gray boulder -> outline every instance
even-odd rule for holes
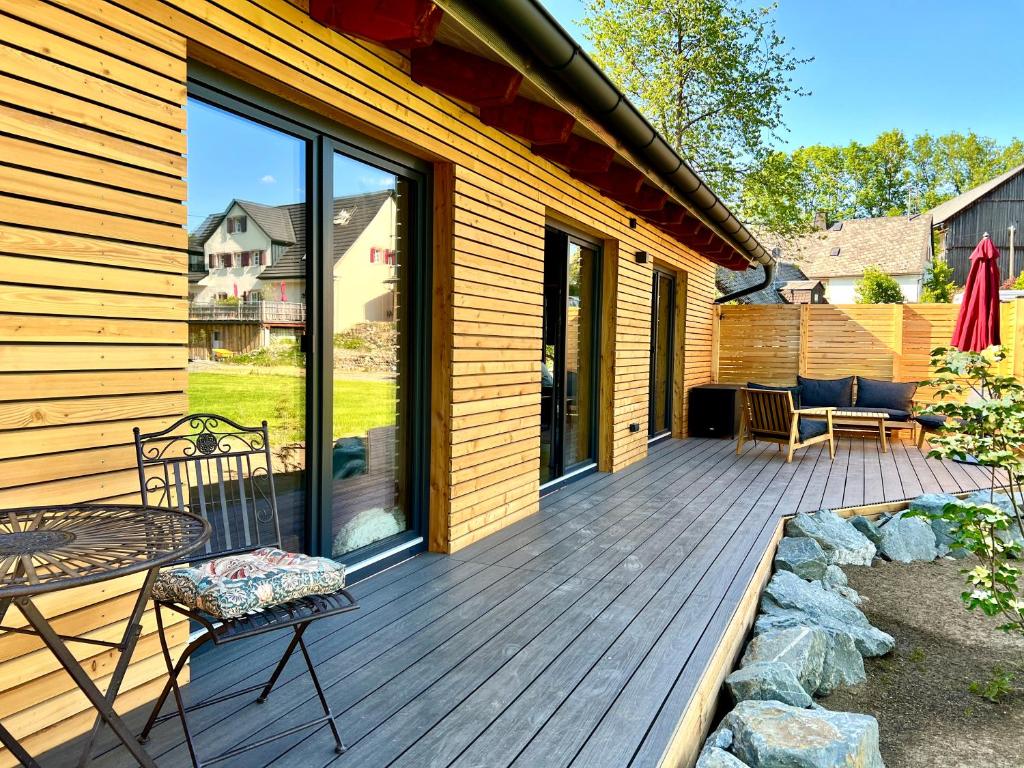
[[[848,585],[843,585],[833,584],[826,581],[813,582],[827,591],[836,594],[849,602],[855,606],[859,606],[863,603],[865,599],[861,597],[857,591]]]
[[[956,503],[960,501],[957,497],[950,494],[938,493],[926,494],[917,497],[910,502],[908,509],[913,510],[919,510],[931,514],[939,514],[947,504]]]
[[[848,586],[848,579],[845,573],[839,566],[833,565],[829,565],[826,570],[825,576],[823,577],[823,581],[831,586]]]
[[[905,513],[901,512],[888,521],[880,528],[881,538],[878,548],[879,554],[890,560],[900,562],[927,561],[934,560],[938,555],[935,535],[929,521],[918,517],[908,517]]]
[[[811,538],[805,537],[784,537],[780,542],[775,556],[774,563],[776,569],[792,572],[801,578],[811,581],[824,578],[825,572],[828,566],[828,557],[818,542]]]
[[[857,648],[853,635],[838,630],[826,631],[828,641],[822,668],[822,676],[816,694],[825,696],[840,688],[856,685],[866,681],[867,677],[862,655]]]
[[[725,683],[736,702],[751,700],[778,701],[798,707],[809,707],[812,702],[810,695],[804,689],[790,665],[779,662],[758,662],[744,666],[733,672],[726,678]]]
[[[702,750],[694,768],[749,768],[747,765],[728,752],[718,747],[713,747]]]
[[[830,510],[822,510],[815,513],[800,513],[786,523],[785,531],[786,535],[795,537],[804,536],[816,540],[828,556],[831,564],[869,565],[875,554],[875,545],[846,520]]]
[[[873,717],[859,714],[797,708],[778,702],[745,701],[726,716],[725,722],[734,734],[732,753],[751,768],[884,768],[878,745],[878,723]]]
[[[953,524],[943,519],[928,519],[936,541],[937,557],[948,555],[958,558],[963,558],[968,553],[964,550],[953,548]],[[941,514],[946,504],[961,504],[961,500],[955,496],[948,494],[926,494],[916,498],[909,503],[908,511],[921,511],[930,515]]]
[[[851,525],[877,546],[880,543],[881,537],[876,523],[861,515],[857,515],[848,519]]]
[[[769,623],[775,628],[786,628],[794,626],[815,626],[825,629],[841,630],[854,637],[859,651],[866,656],[882,655],[892,650],[895,642],[890,636],[872,626],[862,612],[848,601],[816,584],[809,583],[788,572],[782,571],[775,573],[766,587],[761,606],[764,615],[757,620],[767,627]]]
[[[766,662],[786,664],[792,669],[803,688],[809,694],[814,694],[820,686],[826,651],[829,643],[828,637],[823,630],[811,627],[794,627],[755,635],[749,643],[741,660],[741,667]]]

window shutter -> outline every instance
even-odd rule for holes
[[[269,252],[265,250],[261,252],[260,262],[262,266],[269,266]]]
[[[208,263],[208,268],[212,269],[213,268],[215,267],[215,256],[212,254],[210,254],[207,259]]]

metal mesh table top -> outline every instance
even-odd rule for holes
[[[176,510],[134,505],[105,505],[81,504],[0,510],[0,599],[54,591],[102,581],[154,568],[180,559],[202,545],[210,535],[209,525],[198,516]]]

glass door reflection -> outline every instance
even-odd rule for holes
[[[331,449],[332,453],[331,553],[335,558],[395,535],[411,528],[406,493],[406,433],[408,360],[406,248],[409,219],[409,184],[403,178],[336,152],[333,161],[334,196],[330,222],[333,287],[328,289],[333,329]]]
[[[675,313],[676,280],[674,275],[655,268],[652,279],[652,301],[649,400],[649,436],[653,438],[669,433],[672,427],[673,373],[673,324]]]
[[[543,485],[594,462],[596,454],[596,410],[598,339],[596,322],[598,299],[599,251],[597,247],[557,229],[548,229],[546,233],[543,323],[541,355],[541,457],[540,480]]]

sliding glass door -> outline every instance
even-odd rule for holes
[[[598,245],[556,229],[546,231],[543,327],[541,358],[542,406],[541,411],[541,483],[549,483],[593,464],[596,457],[596,424],[598,343],[599,269],[600,251]]]
[[[427,178],[429,167],[226,78],[212,73],[191,85],[189,104],[189,410],[218,413],[247,426],[268,421],[285,547],[340,558],[355,570],[398,557],[423,543],[427,489],[429,381],[430,277]]]
[[[655,268],[653,273],[652,284],[649,402],[649,436],[653,438],[669,434],[672,428],[674,337],[673,329],[675,312],[676,277],[672,274]]]

